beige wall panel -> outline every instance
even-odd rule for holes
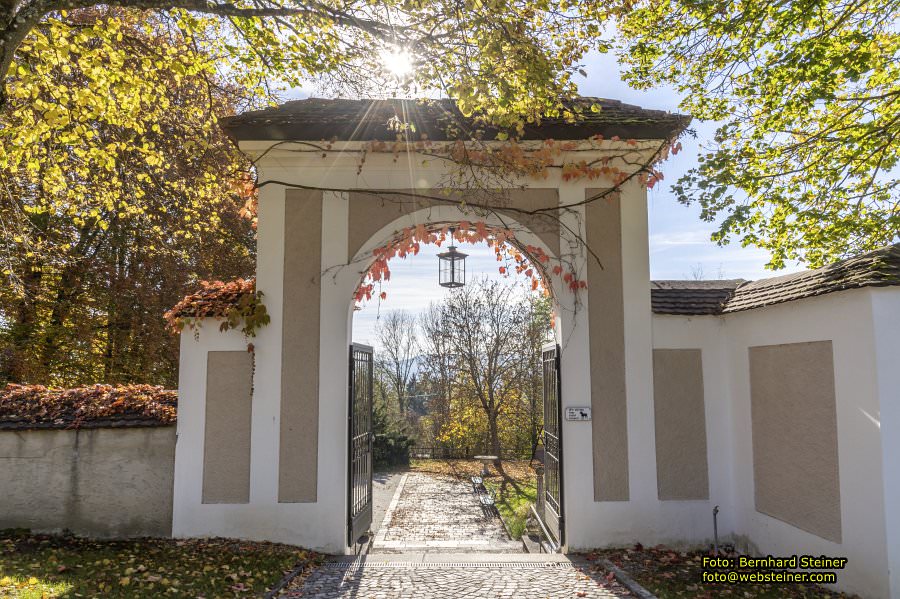
[[[755,504],[758,511],[828,540],[842,542],[834,374],[832,341],[749,347]]]
[[[703,500],[709,498],[708,468],[702,360],[701,349],[654,349],[653,354],[653,371],[655,430],[658,494],[659,500]]]
[[[527,215],[508,210],[501,209],[497,211],[514,219],[541,239],[555,256],[560,256],[560,232],[559,223],[557,219],[558,211],[553,212],[553,216],[541,215]],[[558,189],[527,189],[510,191],[510,205],[516,208],[524,210],[534,210],[546,208],[556,208],[559,204]]]
[[[143,536],[167,537],[171,535],[176,426],[138,427],[95,429],[61,430],[0,431],[0,528],[27,528],[42,532],[56,532],[66,529],[78,535],[113,538]]]
[[[441,202],[423,197],[415,197],[388,193],[372,194],[355,192],[350,194],[350,205],[348,255],[352,258],[375,233],[395,220],[418,210],[442,204]],[[540,238],[557,257],[560,250],[560,239],[559,222],[555,217],[538,215],[525,215],[509,209],[498,208],[497,213],[514,219]],[[558,204],[558,191],[554,189],[511,190],[508,195],[508,206],[524,210],[533,210],[543,208],[555,208]],[[419,191],[423,194],[459,200],[465,199],[465,194],[445,195],[439,190]],[[488,203],[500,203],[482,199]],[[407,190],[409,194],[416,190]]]
[[[283,311],[282,388],[280,419],[279,484],[278,501],[285,503],[317,502],[318,421],[321,261],[322,231],[322,191],[287,190],[285,206]]]
[[[212,351],[207,353],[207,374],[202,493],[202,503],[248,503],[250,491],[250,439],[253,365],[251,353],[245,351]]]
[[[586,231],[587,242],[600,259],[600,264],[592,255],[588,259],[588,295],[590,339],[591,391],[594,501],[627,501],[629,496],[627,411],[626,406],[624,308],[620,198],[615,195],[586,205]],[[590,189],[585,191],[588,197],[600,191]]]

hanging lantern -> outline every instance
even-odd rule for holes
[[[438,253],[439,263],[439,285],[448,288],[457,288],[465,285],[465,261],[467,254],[459,252],[452,242],[455,230],[450,228],[451,240],[451,244],[446,252]]]

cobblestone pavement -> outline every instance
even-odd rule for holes
[[[376,552],[448,551],[473,550],[484,552],[513,552],[522,551],[521,543],[510,539],[499,517],[494,511],[484,508],[468,482],[449,477],[420,473],[407,473],[400,482],[382,523],[376,532],[371,551]]]
[[[403,478],[404,474],[397,472],[385,473],[375,472],[373,476],[373,494],[372,498],[373,506],[373,514],[372,531],[376,533],[383,521],[386,513],[392,501],[399,483]]]
[[[400,481],[375,537],[369,554],[356,558],[337,558],[314,571],[306,579],[294,581],[280,599],[489,599],[520,599],[634,599],[633,595],[616,582],[607,579],[604,572],[570,561],[561,554],[523,554],[521,543],[510,540],[498,516],[484,511],[470,484],[453,478],[421,473],[406,473]]]
[[[616,582],[607,580],[603,573],[593,573],[589,570],[567,562],[521,562],[514,560],[502,562],[439,563],[411,562],[352,563],[342,562],[328,563],[311,574],[299,588],[286,592],[284,598],[327,599],[458,599],[468,598],[565,599],[581,597],[589,599],[614,599],[635,598],[627,590]]]

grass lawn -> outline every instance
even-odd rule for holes
[[[523,533],[530,505],[536,501],[536,482],[535,473],[526,459],[519,461],[503,461],[503,469],[506,476],[500,476],[495,471],[493,475],[485,480],[486,487],[495,493],[496,505],[502,518],[514,539],[520,539]],[[481,475],[482,463],[475,460],[452,460],[412,459],[409,470],[453,476],[465,480],[475,475]]]
[[[589,561],[605,557],[628,573],[640,584],[660,599],[679,599],[688,598],[709,599],[721,597],[733,597],[737,599],[809,599],[846,598],[850,596],[813,585],[791,584],[769,584],[729,585],[725,583],[701,583],[702,558],[709,554],[705,551],[681,552],[662,546],[647,549],[639,545],[631,549],[619,549],[599,550],[586,556]]]
[[[513,539],[520,539],[525,529],[526,521],[530,511],[530,506],[535,503],[537,494],[536,481],[520,482],[513,484],[508,481],[495,477],[485,481],[486,487],[495,494],[497,508]]]
[[[227,597],[259,595],[276,585],[288,571],[303,563],[311,567],[321,562],[321,555],[292,546],[222,539],[173,540],[169,539],[140,539],[124,541],[100,541],[63,536],[35,535],[19,530],[0,531],[0,597],[35,598],[106,597],[115,598],[150,597]]]

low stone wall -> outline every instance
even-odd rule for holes
[[[0,430],[0,528],[25,528],[45,532],[72,531],[75,535],[100,537],[170,536],[172,528],[172,507],[176,426],[149,427],[96,428],[73,430]]]

